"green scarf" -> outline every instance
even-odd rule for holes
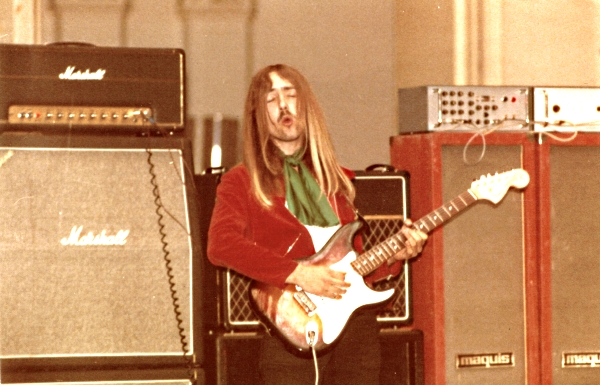
[[[283,166],[286,194],[286,201],[289,209],[296,217],[300,222],[306,225],[314,225],[322,227],[327,227],[339,224],[339,220],[328,201],[327,197],[322,192],[317,182],[307,167],[301,159],[304,152],[300,151],[292,155],[283,157],[284,162]],[[298,171],[294,168],[297,167]]]

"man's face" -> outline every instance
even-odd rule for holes
[[[267,96],[266,100],[269,125],[269,132],[271,136],[271,140],[287,155],[291,155],[303,145],[305,132],[304,125],[298,125],[297,108],[296,90],[293,84],[286,79],[282,78],[275,71],[269,74],[273,86]]]

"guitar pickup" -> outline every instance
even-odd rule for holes
[[[309,316],[312,316],[313,312],[316,311],[317,307],[314,303],[308,296],[301,288],[297,287],[297,291],[293,294],[293,296],[296,300],[298,303]]]

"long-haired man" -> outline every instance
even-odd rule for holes
[[[311,256],[321,249],[340,227],[356,220],[356,211],[353,206],[354,192],[351,172],[338,164],[322,111],[305,77],[291,66],[278,64],[264,68],[253,77],[246,100],[243,123],[244,140],[243,163],[225,173],[217,190],[217,198],[209,230],[208,257],[212,263],[235,270],[257,281],[282,289],[291,285],[321,297],[341,300],[349,288],[345,272],[332,269],[326,264],[299,263],[299,259]],[[353,314],[336,343],[318,358],[319,372],[323,384],[379,384],[380,352],[376,314],[373,310],[363,311],[359,309]],[[290,351],[280,339],[265,335],[260,350],[260,373],[265,384],[314,384],[315,372],[312,359],[299,356]],[[408,220],[402,231],[407,240],[405,247],[395,257],[400,260],[420,254],[427,235],[410,227]],[[399,273],[400,263],[392,265],[384,264],[370,279]],[[360,249],[360,240],[357,236],[356,247]]]

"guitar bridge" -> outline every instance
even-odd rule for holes
[[[298,288],[297,287],[297,291],[293,294],[293,296],[299,304],[307,314],[307,315],[312,316],[313,312],[316,311],[317,307],[314,303],[302,289]]]

